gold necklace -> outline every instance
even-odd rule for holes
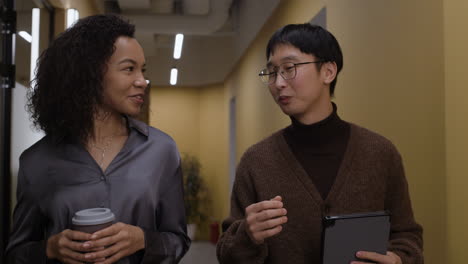
[[[111,144],[114,137],[114,135],[110,135],[112,136],[106,137],[108,138],[105,142],[104,146],[98,146],[94,143],[91,143],[91,147],[96,149],[100,151],[101,157],[99,162],[98,163],[101,168],[103,167],[105,156],[106,153],[109,149]]]

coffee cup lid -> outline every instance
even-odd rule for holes
[[[72,223],[75,225],[94,225],[106,223],[113,221],[115,218],[114,214],[112,213],[110,209],[106,208],[89,208],[91,209],[86,209],[76,212],[74,217],[72,219]]]

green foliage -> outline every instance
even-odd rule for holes
[[[201,175],[201,165],[199,161],[195,156],[188,154],[184,154],[182,158],[182,168],[184,184],[184,199],[186,212],[187,222],[199,224],[207,219],[205,212],[208,200],[208,195],[207,190],[205,184]]]

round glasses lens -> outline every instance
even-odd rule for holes
[[[277,73],[273,72],[273,73],[268,74],[270,75],[266,75],[267,79],[267,81],[265,81],[269,84],[273,84],[274,83],[276,79]]]
[[[285,63],[280,66],[280,70],[282,77],[286,80],[294,78],[296,73],[296,69],[294,63]]]
[[[261,71],[259,75],[261,79],[262,82],[266,83],[270,83],[271,76],[270,72],[266,69],[265,69]]]

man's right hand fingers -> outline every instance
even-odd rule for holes
[[[265,210],[261,212],[256,214],[256,217],[257,221],[266,221],[270,219],[278,218],[279,217],[284,216],[287,214],[287,210],[285,208],[281,208],[279,209],[273,209]]]
[[[257,203],[252,204],[248,206],[245,210],[246,214],[247,215],[265,210],[270,209],[276,209],[281,208],[283,207],[283,203],[280,201],[274,200],[270,200],[268,201],[264,201]]]
[[[246,219],[246,230],[248,234],[253,241],[258,244],[262,243],[265,238],[275,235],[283,230],[281,225],[287,222],[287,216],[286,218],[287,210],[283,206],[282,200],[282,196],[276,196],[270,200],[264,201],[258,203],[252,204],[245,209]]]
[[[259,222],[248,222],[248,219],[247,222],[247,229],[248,233],[252,234],[252,235],[256,233],[266,231],[264,230],[272,229],[278,226],[285,224],[288,220],[286,216],[283,216]]]
[[[258,244],[263,243],[264,239],[271,237],[281,232],[282,230],[282,226],[280,225],[278,226],[274,227],[276,228],[269,229],[252,234],[255,243],[256,242]]]
[[[260,211],[262,212],[248,214],[246,219],[249,225],[258,223],[266,221],[283,216],[287,215],[287,210],[283,208],[278,208],[280,209],[271,209]]]
[[[282,201],[282,197],[280,196],[276,196],[273,198],[269,200],[271,201],[273,200],[278,201]]]
[[[265,230],[272,229],[278,226],[285,224],[287,221],[288,220],[286,216],[283,216],[281,217],[270,219],[266,221],[261,222],[257,222],[256,224],[249,226],[250,230],[252,233],[256,232],[260,232]]]

